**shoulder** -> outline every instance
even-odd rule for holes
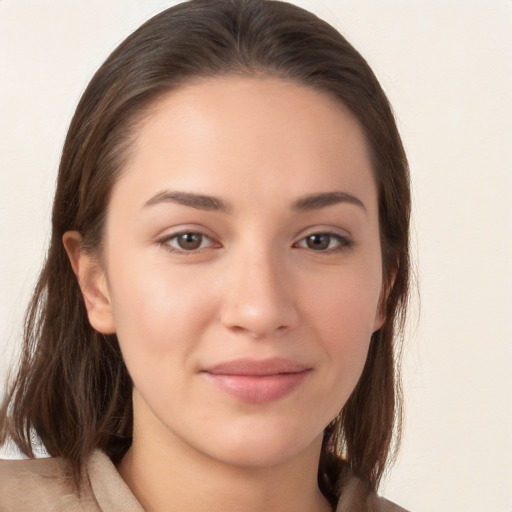
[[[369,499],[370,505],[369,509],[373,512],[408,512],[407,510],[384,498],[375,495],[371,495]]]
[[[99,510],[89,487],[85,481],[79,495],[75,490],[71,479],[68,474],[67,466],[64,460],[57,458],[46,458],[42,459],[14,460],[0,460],[0,511],[7,512],[25,510],[38,510],[42,512],[70,512],[95,511]]]
[[[368,487],[363,481],[356,477],[352,476],[343,488],[337,505],[336,512],[408,512],[407,510],[386,499],[379,496],[373,492],[368,493]]]

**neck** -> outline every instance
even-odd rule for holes
[[[199,453],[186,444],[172,443],[165,446],[135,437],[134,442],[120,464],[119,472],[143,507],[146,512],[193,510],[197,512],[220,510],[227,512],[330,512],[330,506],[319,490],[317,482],[318,459],[321,440],[289,461],[269,467],[240,467],[218,461]]]

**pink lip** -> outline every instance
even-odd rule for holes
[[[311,371],[311,367],[292,361],[280,358],[274,358],[265,360],[240,359],[219,364],[202,370],[207,378],[223,391],[243,401],[251,403],[263,403],[277,400],[290,393],[299,386]]]

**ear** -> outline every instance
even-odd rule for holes
[[[372,332],[374,333],[380,329],[383,325],[386,319],[386,316],[384,310],[384,304],[385,306],[384,298],[385,300],[384,294],[381,294],[381,295],[376,313]]]
[[[383,282],[382,289],[380,295],[377,309],[373,327],[373,332],[375,332],[381,328],[384,324],[386,320],[386,307],[388,298],[393,288],[396,276],[396,272],[393,272],[393,274],[388,282]]]
[[[87,253],[83,249],[82,237],[78,231],[68,231],[63,236],[62,240],[73,270],[77,278],[84,300],[91,326],[97,331],[104,334],[111,334],[115,333],[115,327],[110,297],[108,289],[106,275],[97,258]]]

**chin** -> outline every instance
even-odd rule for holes
[[[254,429],[250,432],[243,432],[236,436],[230,435],[223,439],[211,443],[208,450],[213,458],[231,465],[246,468],[263,468],[285,464],[307,452],[320,452],[323,431],[316,436],[304,438],[301,432],[294,432],[289,429],[282,428],[277,432],[271,429],[263,430]]]

